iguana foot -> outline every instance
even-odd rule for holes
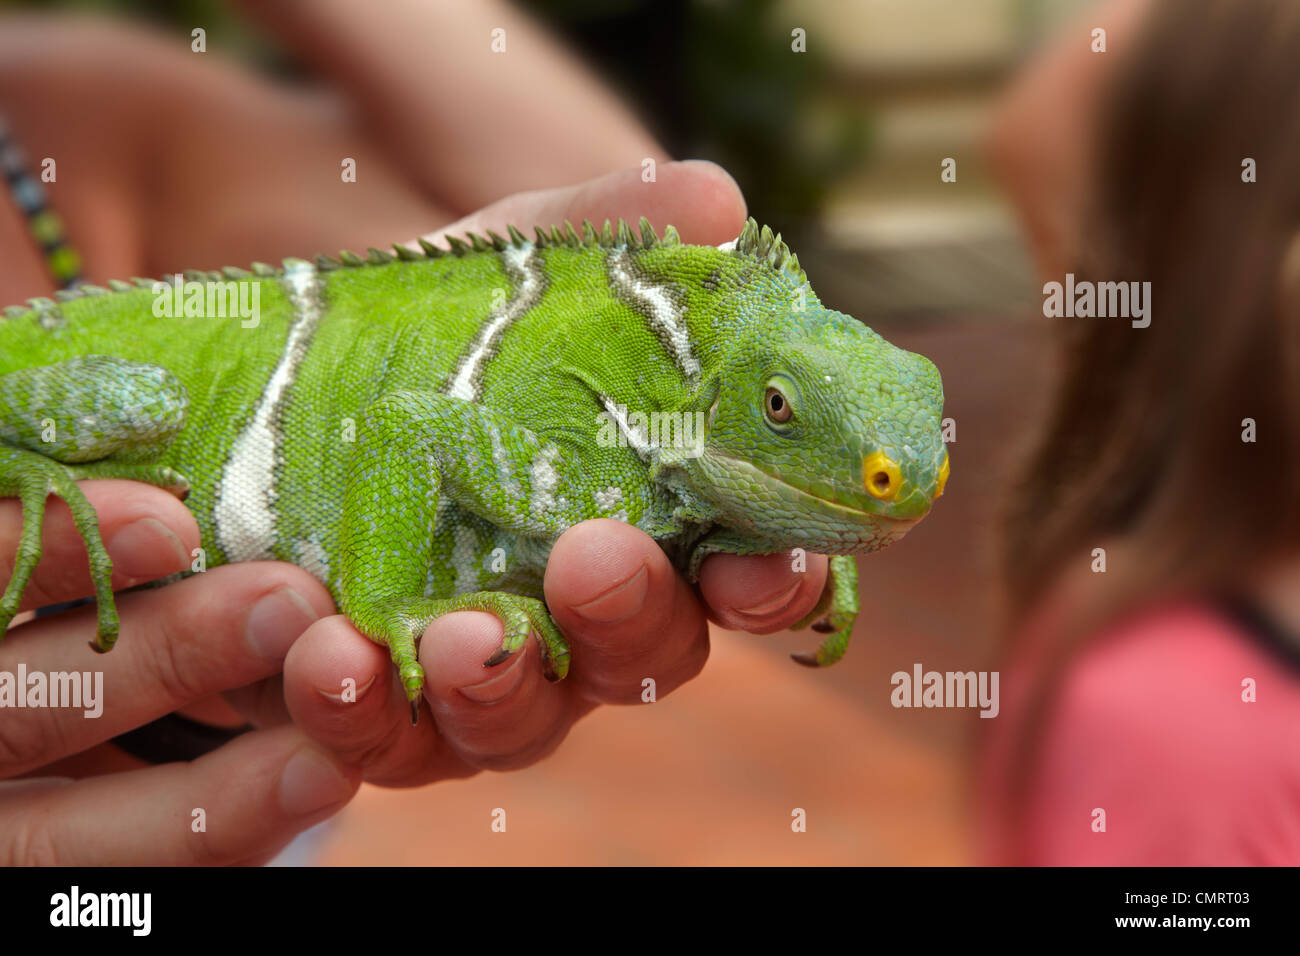
[[[417,658],[417,639],[435,618],[455,611],[476,610],[494,614],[502,621],[504,632],[502,644],[484,663],[484,667],[496,666],[524,647],[530,633],[537,633],[542,651],[543,674],[548,680],[559,681],[568,674],[571,651],[541,600],[501,592],[482,591],[440,599],[415,599],[394,603],[378,614],[361,612],[349,615],[360,630],[378,642],[388,646],[411,707],[412,724],[417,723],[419,702],[426,676]]]
[[[112,563],[103,544],[95,511],[75,482],[76,470],[30,451],[0,446],[0,497],[18,497],[21,503],[23,524],[12,575],[0,600],[0,635],[7,627],[20,607],[23,595],[41,555],[41,540],[46,496],[53,494],[65,501],[71,511],[76,529],[85,543],[93,586],[98,604],[97,638],[89,645],[98,652],[105,652],[111,649],[118,635],[118,621],[111,581]]]
[[[537,634],[542,651],[542,665],[544,677],[553,682],[567,677],[570,661],[570,650],[542,600],[496,592],[479,592],[490,597],[501,599],[508,610],[496,611],[505,623],[505,634],[501,647],[484,662],[484,667],[491,667],[503,662],[524,646],[530,631]]]
[[[792,659],[805,666],[822,667],[836,663],[846,652],[859,608],[857,589],[857,570],[853,556],[832,556],[830,560],[826,585],[816,607],[804,618],[791,627],[795,630],[810,626],[812,630],[828,635],[815,652],[803,652],[790,655]]]
[[[75,526],[86,547],[98,609],[97,634],[90,647],[101,653],[111,650],[117,640],[119,625],[112,585],[112,563],[103,544],[95,510],[75,482],[82,479],[115,478],[145,482],[168,490],[182,499],[188,494],[189,482],[171,468],[116,462],[97,462],[81,465],[66,465],[30,451],[0,446],[0,497],[19,497],[22,509],[22,530],[12,576],[0,600],[0,638],[20,607],[23,595],[41,555],[41,541],[46,497],[52,494],[64,500],[72,514]]]

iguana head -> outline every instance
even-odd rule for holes
[[[737,342],[706,394],[705,434],[700,456],[684,464],[692,490],[719,512],[723,525],[773,539],[782,547],[804,546],[830,553],[864,553],[890,544],[924,516],[945,487],[949,461],[941,434],[942,384],[936,367],[925,357],[899,349],[850,316],[814,306],[775,320],[757,334]]]

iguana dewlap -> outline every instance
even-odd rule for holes
[[[501,616],[506,634],[495,664],[538,635],[548,677],[564,677],[570,652],[541,600],[544,565],[556,537],[577,521],[608,516],[649,533],[692,580],[709,553],[762,554],[801,548],[832,555],[830,580],[812,620],[829,636],[803,663],[829,665],[844,654],[857,610],[855,555],[880,549],[905,534],[943,491],[949,464],[940,429],[942,382],[929,360],[894,347],[857,320],[822,306],[781,238],[750,220],[736,241],[721,247],[682,245],[671,226],[660,239],[643,219],[639,232],[606,226],[449,241],[451,247],[316,260],[185,275],[186,281],[111,283],[8,309],[0,323],[0,495],[21,498],[24,522],[17,563],[0,602],[0,631],[12,620],[39,555],[44,500],[51,493],[68,502],[88,549],[98,605],[97,650],[111,649],[118,627],[107,558],[91,507],[74,482],[104,476],[136,479],[183,492],[201,530],[206,565],[265,559],[295,562],[322,581],[356,628],[390,649],[409,699],[417,703],[424,679],[415,642],[433,618],[456,609],[481,609]]]

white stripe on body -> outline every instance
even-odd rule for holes
[[[686,323],[666,288],[647,281],[635,271],[626,249],[611,250],[608,261],[609,275],[616,295],[640,307],[636,310],[642,314],[689,383],[694,384],[700,375],[701,367],[693,352]]]
[[[508,302],[483,325],[472,347],[462,360],[445,393],[451,396],[472,401],[478,397],[483,364],[498,346],[500,338],[511,324],[536,304],[544,290],[545,278],[532,244],[508,247],[501,255],[515,290]]]
[[[276,538],[275,481],[276,454],[282,439],[279,420],[286,392],[293,382],[321,316],[320,284],[315,266],[303,260],[286,260],[282,280],[295,311],[282,353],[255,408],[252,418],[235,440],[221,476],[214,513],[217,542],[230,562],[247,561],[271,557]]]
[[[648,435],[642,429],[633,427],[629,422],[624,407],[619,406],[611,397],[601,395],[600,397],[607,414],[614,420],[629,446],[642,458],[646,458],[655,447],[651,442]]]

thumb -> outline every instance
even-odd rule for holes
[[[579,225],[584,218],[598,223],[621,218],[633,223],[645,215],[660,233],[666,225],[674,225],[685,241],[701,244],[717,244],[736,238],[746,216],[746,206],[738,185],[722,167],[704,160],[665,162],[656,168],[654,181],[645,183],[641,167],[617,171],[576,185],[514,194],[498,201],[423,238],[441,245],[447,235],[460,236],[470,231],[483,234],[491,230],[503,234],[511,224],[525,231],[534,226],[549,228],[567,220]]]

